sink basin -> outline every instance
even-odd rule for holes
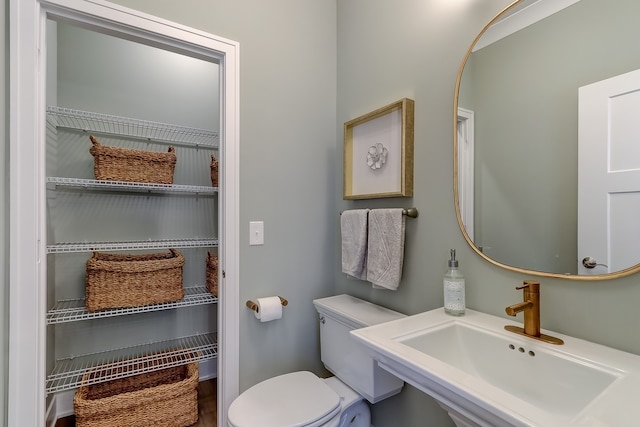
[[[638,356],[560,334],[546,332],[565,341],[563,346],[552,345],[506,331],[504,325],[517,325],[513,321],[469,310],[461,317],[447,316],[441,308],[395,321],[353,331],[352,336],[367,347],[382,368],[434,397],[459,426],[607,426],[628,425],[630,421],[640,419],[640,410],[634,398],[640,390],[640,356]]]
[[[436,358],[470,375],[482,379],[503,390],[520,397],[542,409],[574,416],[591,401],[618,378],[617,372],[602,367],[582,360],[531,348],[526,344],[514,341],[512,336],[493,333],[489,330],[459,322],[445,324],[421,332],[414,336],[398,338],[396,341]]]

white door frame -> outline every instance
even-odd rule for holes
[[[239,312],[239,126],[239,45],[234,42],[101,0],[10,0],[10,91],[9,96],[10,198],[9,219],[10,223],[9,278],[10,282],[9,339],[8,425],[41,426],[45,425],[46,333],[46,226],[45,185],[46,19],[50,17],[70,20],[89,27],[100,28],[133,40],[142,40],[153,45],[219,61],[221,85],[221,180],[219,225],[221,246],[220,257],[222,276],[218,309],[218,425],[227,425],[227,409],[238,394]]]
[[[474,241],[474,112],[470,110],[462,108],[458,108],[457,117],[457,143],[458,171],[458,199],[460,214],[463,224],[470,239]]]

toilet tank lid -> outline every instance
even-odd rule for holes
[[[370,326],[389,321],[398,319],[406,316],[406,315],[349,295],[342,294],[334,296],[313,300],[313,302],[319,312],[328,312],[348,319],[361,327]]]
[[[285,427],[320,426],[338,414],[340,410],[340,397],[323,381],[311,372],[305,371],[300,371],[274,377],[261,382],[248,389],[231,403],[228,413],[228,421],[232,427]]]

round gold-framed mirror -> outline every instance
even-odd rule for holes
[[[640,239],[640,222],[635,223],[640,211],[640,189],[601,190],[596,194],[590,180],[596,167],[582,158],[608,159],[604,167],[616,171],[640,169],[628,160],[634,157],[623,120],[605,124],[607,133],[621,136],[606,146],[591,150],[583,148],[601,132],[593,125],[599,121],[588,115],[600,110],[589,106],[602,100],[593,96],[606,83],[632,79],[640,94],[640,28],[634,20],[640,13],[640,2],[633,0],[516,0],[485,25],[466,52],[458,72],[454,95],[454,196],[457,219],[465,240],[478,255],[496,266],[529,275],[577,280],[602,280],[623,277],[640,271],[640,249],[633,248]],[[621,111],[640,107],[640,95],[637,102],[608,94],[608,102]],[[587,220],[589,215],[605,221],[604,226],[594,226]],[[633,88],[611,93],[637,93]],[[585,156],[587,152],[605,154]],[[600,204],[594,207],[592,200],[598,200]]]

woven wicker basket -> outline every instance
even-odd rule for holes
[[[82,385],[76,392],[74,399],[74,407],[77,427],[134,427],[147,426],[184,427],[192,425],[198,421],[197,389],[199,378],[198,363],[184,365],[91,385]],[[88,373],[82,378],[85,384],[89,376],[96,377],[92,373]]]
[[[217,297],[218,295],[218,255],[213,255],[209,252],[207,253],[206,268],[206,287],[209,292],[213,295]]]
[[[153,254],[131,255],[98,253],[94,252],[93,256],[86,262],[86,307],[88,311],[93,311],[112,308],[134,307],[152,304],[178,301],[184,297],[184,290],[182,284],[182,277],[184,262],[184,258],[175,248],[168,252]]]
[[[96,180],[114,180],[118,181],[172,184],[176,161],[175,148],[170,146],[167,153],[145,151],[101,145],[95,136],[91,135],[90,139],[93,144],[90,151],[94,158],[94,172]]]
[[[218,187],[219,185],[219,162],[212,154],[211,157],[210,170],[212,186],[214,187]]]

